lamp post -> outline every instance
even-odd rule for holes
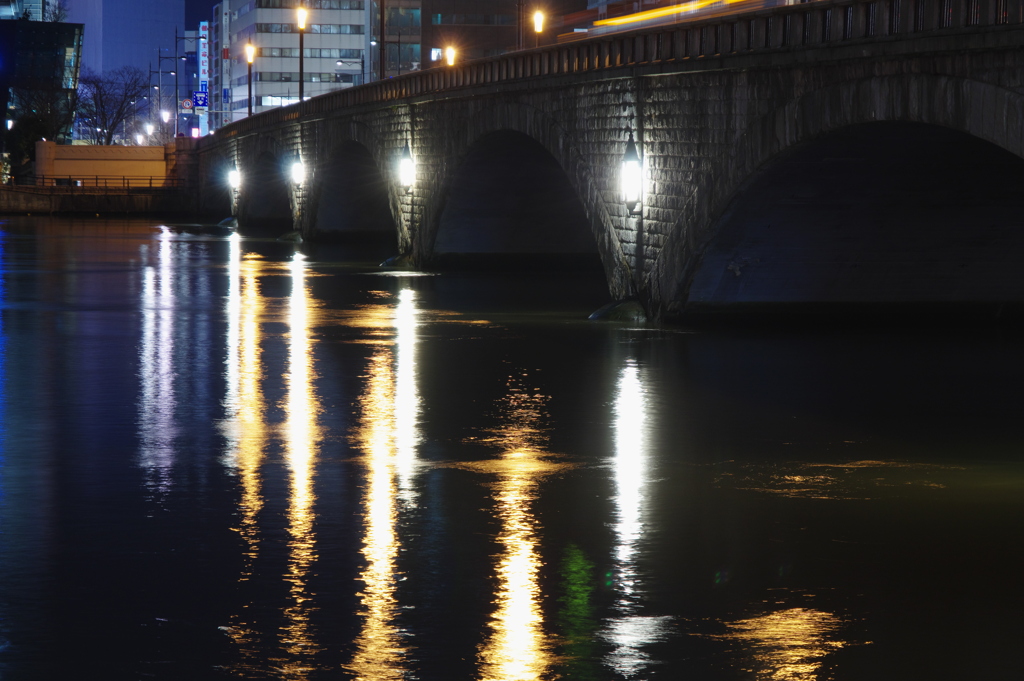
[[[535,47],[539,47],[539,37],[543,30],[544,18],[544,14],[540,10],[536,10],[533,16],[535,35]]]
[[[516,49],[524,49],[523,22],[523,0],[517,0],[516,5],[516,28],[517,32]]]
[[[162,74],[163,76],[162,64],[164,60],[172,60],[174,67],[168,74],[174,76],[174,91],[172,95],[172,106],[175,112],[175,137],[178,132],[178,123],[180,108],[178,72],[180,69],[178,56],[166,56],[159,54],[159,51],[166,48],[158,48],[158,72],[159,76],[158,84],[158,89],[160,93],[160,102],[162,107],[163,101],[164,89],[162,83]]]
[[[385,31],[386,27],[386,4],[385,0],[379,0],[380,22],[380,29],[378,38],[379,62],[378,68],[379,72],[379,76],[378,80],[382,80],[386,79],[386,35]]]
[[[253,114],[253,93],[252,74],[255,52],[255,48],[250,41],[245,47],[245,51],[247,62],[248,102],[248,115],[250,118]]]
[[[452,46],[448,46],[445,50],[445,55],[448,66],[453,66],[455,62],[456,56],[456,49]]]
[[[299,102],[301,103],[304,98],[304,37],[306,21],[308,14],[307,9],[300,5],[297,9],[297,20],[299,32],[299,84],[298,88],[299,94]]]
[[[365,58],[361,58],[358,63],[360,68],[360,74],[359,81],[353,84],[358,85],[366,84],[366,71]],[[338,59],[335,66],[339,69],[349,64],[354,65],[357,63],[353,60]]]

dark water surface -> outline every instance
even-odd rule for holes
[[[637,328],[584,321],[608,297],[602,282],[583,275],[444,274],[381,271],[373,265],[385,254],[212,235],[136,222],[75,222],[13,217],[0,225],[0,679],[390,679],[519,681],[533,679],[866,680],[1018,678],[1024,624],[1024,343],[1018,334],[993,330],[765,332]]]

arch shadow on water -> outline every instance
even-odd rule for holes
[[[847,127],[795,148],[765,166],[746,183],[718,223],[690,285],[686,315],[691,321],[704,318],[789,319],[874,319],[890,321],[961,318],[971,320],[1024,318],[1024,279],[1016,273],[1024,253],[1024,160],[992,144],[959,131],[918,123],[880,122]]]

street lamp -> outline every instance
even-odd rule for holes
[[[248,84],[248,116],[251,117],[253,115],[252,72],[255,53],[255,48],[250,41],[248,42],[245,48],[245,52],[247,61],[248,74],[247,78]]]
[[[175,56],[165,56],[160,53],[163,48],[158,48],[158,63],[159,85],[154,88],[158,90],[160,97],[160,104],[162,107],[164,100],[164,90],[162,80],[163,72],[163,61],[167,60],[171,60],[174,65],[172,70],[167,71],[168,75],[174,76],[174,91],[172,95],[172,105],[176,113],[175,118],[175,137],[178,132],[178,122],[180,110],[180,102],[178,98],[180,93],[178,76],[177,72],[179,69],[177,51],[177,42],[175,42]]]
[[[170,118],[170,112],[166,110],[162,110],[161,113],[161,117],[163,121],[165,124],[169,122]]]
[[[446,61],[449,66],[453,66],[455,62],[456,55],[456,51],[454,47],[448,46],[445,50]]]
[[[406,188],[406,193],[410,193],[415,180],[415,164],[408,141],[406,142],[399,161],[399,181],[402,186]]]
[[[544,18],[544,14],[538,10],[533,15],[535,34],[535,47],[539,46],[539,37],[543,30]]]
[[[152,123],[146,123],[144,127],[145,127],[146,135],[148,136],[152,136],[154,129],[154,127]]]
[[[642,213],[642,165],[638,150],[631,131],[628,139],[626,151],[623,158],[620,180],[623,200],[630,215],[638,215]]]
[[[297,9],[297,15],[299,34],[299,102],[301,103],[304,98],[304,37],[306,21],[308,13],[307,9],[300,5]]]

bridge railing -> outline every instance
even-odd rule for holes
[[[1024,0],[818,0],[620,33],[477,60],[445,68],[435,68],[322,95],[296,105],[268,111],[227,126],[218,135],[244,134],[303,116],[323,114],[349,107],[392,101],[466,87],[502,83],[552,75],[575,74],[640,65],[654,65],[748,53],[837,44],[917,34],[980,30],[1003,25],[1024,24]]]
[[[36,189],[71,193],[78,192],[86,193],[119,192],[142,190],[154,190],[175,189],[185,186],[182,181],[175,177],[152,176],[53,175],[52,175],[36,175],[20,178],[11,185],[19,189]]]

